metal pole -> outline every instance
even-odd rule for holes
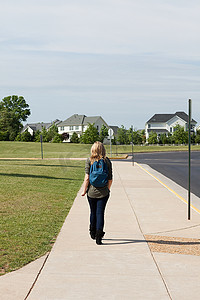
[[[111,139],[111,135],[110,137],[110,155],[112,158],[112,144],[111,141],[112,143]]]
[[[133,125],[131,126],[132,132],[132,164],[134,167],[134,158],[133,145]]]
[[[41,149],[41,157],[43,161],[43,143],[42,145],[43,141],[43,137],[44,136],[40,135]]]
[[[190,199],[191,193],[191,99],[189,99],[189,108],[188,125],[188,220],[190,220],[190,214],[191,208],[190,210],[191,203]]]

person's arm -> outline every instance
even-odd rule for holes
[[[112,184],[112,180],[108,180],[108,189],[110,190]]]
[[[89,183],[89,174],[85,174],[84,182],[83,187],[83,191],[81,195],[81,196],[85,196],[85,194],[86,194]]]

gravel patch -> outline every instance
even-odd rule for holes
[[[196,239],[177,237],[160,236],[156,235],[145,235],[145,238],[152,252],[161,252],[175,254],[193,255],[200,256],[200,239]]]

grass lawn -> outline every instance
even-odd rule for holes
[[[78,144],[64,143],[43,143],[43,148],[44,158],[75,158],[73,157],[81,158],[90,156],[90,151],[91,145]],[[41,147],[40,143],[11,142],[0,142],[0,158],[41,158]],[[186,146],[156,146],[158,145],[150,146],[142,146],[134,145],[134,152],[138,152],[175,151],[187,151],[188,147]],[[132,145],[112,145],[112,156],[115,156],[128,153],[131,153],[132,149]],[[192,146],[192,150],[200,150],[200,145]],[[110,146],[106,145],[107,154],[110,155]]]
[[[83,181],[84,175],[84,161],[73,161],[53,160],[49,161],[33,160],[35,161],[25,160],[21,161],[17,160],[0,160],[0,274],[2,275],[13,270],[17,269],[43,255],[50,250],[55,239],[69,211],[77,193]]]

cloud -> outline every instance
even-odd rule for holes
[[[177,110],[185,110],[187,99],[191,97],[198,102],[200,97],[199,88],[200,46],[199,34],[200,22],[199,13],[200,5],[198,1],[172,0],[165,1],[155,0],[142,0],[138,1],[126,0],[73,0],[28,0],[8,0],[1,3],[0,36],[0,60],[1,97],[11,94],[23,94],[31,105],[32,111],[31,121],[48,121],[59,117],[63,119],[74,113],[95,114],[102,114],[109,123],[128,126],[132,123],[138,127],[143,127],[146,120],[150,118],[156,112],[173,112]],[[196,106],[194,111],[200,121],[200,109]]]
[[[188,50],[193,51],[196,56],[199,51],[194,49],[199,46],[199,28],[200,22],[198,13],[200,5],[197,1],[190,1],[189,4],[184,1],[167,1],[167,2],[152,0],[139,2],[126,0],[121,1],[117,0],[76,1],[21,1],[15,2],[7,0],[3,6],[1,24],[4,29],[2,37],[7,38],[16,39],[16,37],[20,39],[24,38],[24,43],[22,43],[20,48],[18,44],[16,49],[29,50],[60,51],[82,53],[123,54],[132,54],[140,52],[147,48],[151,53],[156,51],[177,54],[186,54]],[[33,44],[26,43],[27,39],[33,39]]]

